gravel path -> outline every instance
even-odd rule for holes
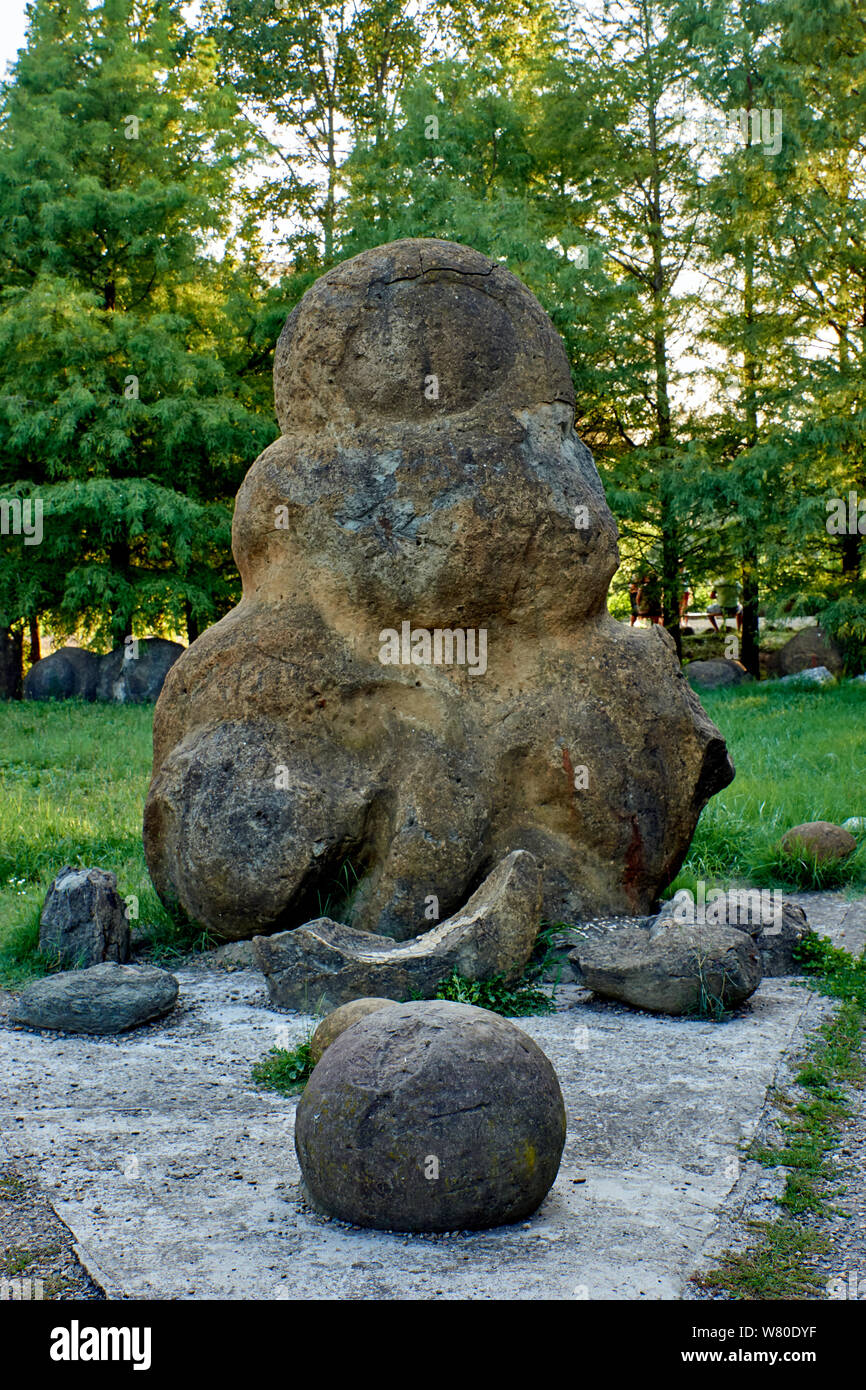
[[[43,1298],[57,1300],[104,1300],[105,1295],[86,1273],[76,1253],[76,1241],[68,1228],[57,1216],[47,1196],[34,1176],[24,1176],[21,1165],[14,1165],[7,1160],[0,1163],[0,1301]]]
[[[866,1093],[861,1090],[851,1096],[853,1115],[844,1127],[839,1148],[833,1156],[838,1173],[831,1190],[837,1193],[830,1199],[836,1211],[829,1219],[808,1218],[803,1222],[829,1239],[832,1249],[829,1254],[814,1261],[828,1298],[866,1300]]]
[[[836,1173],[825,1194],[832,1216],[804,1214],[796,1220],[825,1238],[831,1247],[827,1255],[810,1257],[809,1264],[822,1288],[820,1300],[866,1298],[866,1090],[845,1088],[852,1115],[844,1125],[837,1148],[828,1156],[828,1165]],[[743,1251],[755,1241],[749,1223],[779,1220],[780,1210],[776,1200],[785,1189],[787,1170],[745,1162],[719,1213],[718,1222],[704,1248],[698,1269],[712,1268],[725,1250]],[[841,893],[786,894],[786,900],[799,903],[806,912],[811,927],[857,957],[866,949],[866,900]],[[781,1143],[780,1114],[772,1093],[807,1097],[795,1084],[802,1049],[796,1045],[784,1053],[755,1131],[758,1142],[772,1147]],[[836,1010],[834,1000],[813,996],[806,1031],[811,1033]],[[688,1300],[721,1301],[726,1295],[702,1288],[690,1281],[683,1295]]]
[[[556,1016],[518,1020],[555,1062],[566,1095],[570,1136],[557,1184],[536,1217],[519,1227],[467,1236],[415,1238],[360,1231],[311,1215],[297,1200],[292,1134],[295,1102],[257,1090],[249,1084],[249,1064],[276,1042],[289,1047],[302,1037],[311,1020],[270,1010],[259,974],[222,959],[223,969],[209,969],[202,958],[178,971],[183,992],[172,1017],[119,1039],[68,1038],[0,1029],[0,1245],[14,1278],[42,1279],[45,1298],[139,1297],[572,1298],[690,1298],[688,1276],[714,1247],[735,1244],[744,1220],[776,1215],[772,1199],[784,1174],[740,1161],[743,1147],[771,1117],[766,1095],[832,1005],[789,981],[766,981],[747,1009],[725,1025],[659,1018],[593,999],[573,984],[560,989]],[[827,1280],[866,1277],[866,1118],[863,1095],[838,1153],[848,1188],[828,1229],[835,1248],[820,1269]],[[866,903],[836,894],[798,895],[814,926],[854,952],[866,944]]]

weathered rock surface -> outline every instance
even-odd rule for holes
[[[171,1010],[178,995],[178,983],[169,972],[150,966],[106,962],[86,968],[49,976],[31,983],[23,990],[10,1014],[10,1021],[30,1028],[103,1035],[120,1033],[163,1016]]]
[[[333,1008],[363,996],[377,995],[396,1000],[433,996],[438,982],[455,971],[474,981],[500,975],[510,980],[520,974],[532,951],[541,919],[541,888],[539,868],[533,854],[516,850],[498,865],[459,913],[408,943],[400,943],[323,918],[291,931],[253,938],[257,964],[265,975],[271,1002],[283,1008],[310,1010],[320,1007]]]
[[[685,675],[690,682],[704,688],[716,688],[750,681],[754,679],[739,661],[720,659],[692,660],[685,668]]]
[[[700,910],[709,924],[733,927],[749,933],[760,950],[762,977],[774,977],[802,974],[802,966],[793,952],[809,929],[806,913],[801,906],[785,901],[778,890],[732,889],[717,896],[711,894]],[[648,923],[649,929],[669,919],[682,922],[684,915],[691,925],[696,917],[694,901],[689,893],[679,893]]]
[[[67,866],[54,879],[47,893],[40,918],[39,947],[41,952],[59,963],[80,968],[110,960],[120,963],[127,961],[130,953],[130,929],[125,902],[118,892],[115,873],[97,868],[74,868]]]
[[[143,638],[119,647],[102,657],[96,693],[96,699],[121,703],[144,703],[156,701],[160,693],[167,673],[186,648],[181,645],[159,637]]]
[[[803,908],[795,904],[784,902],[779,916],[769,924],[762,924],[761,930],[754,935],[762,957],[762,973],[764,977],[777,977],[801,974],[803,967],[793,952],[810,929],[807,916]]]
[[[25,699],[41,700],[75,698],[91,701],[95,699],[101,664],[101,656],[77,647],[64,647],[33,664],[24,679],[23,692]]]
[[[167,675],[155,716],[153,775],[143,823],[148,866],[160,896],[227,939],[302,925],[348,859],[361,875],[351,925],[402,941],[426,930],[425,902],[434,895],[442,918],[457,912],[480,880],[512,849],[529,849],[543,866],[544,916],[567,920],[596,911],[644,912],[680,866],[702,807],[734,774],[722,738],[686,682],[667,633],[632,629],[609,617],[605,597],[618,561],[615,526],[590,454],[574,432],[574,395],[564,346],[535,298],[506,268],[466,247],[435,240],[408,240],[371,250],[326,272],[292,312],[277,346],[273,379],[282,436],[254,463],[237,496],[232,545],[245,590],[241,604],[191,645]]]
[[[312,1036],[310,1047],[310,1054],[313,1065],[317,1064],[328,1047],[348,1028],[370,1014],[384,1007],[390,1007],[394,1001],[390,999],[370,997],[357,999],[341,1006],[331,1012],[319,1023]]]
[[[853,835],[841,827],[826,821],[815,821],[801,824],[790,829],[781,837],[781,848],[785,854],[795,857],[806,857],[820,863],[829,863],[846,859],[857,849],[857,842]]]
[[[663,912],[645,927],[627,927],[590,935],[570,955],[576,976],[589,988],[601,995],[652,1011],[676,1015],[715,1012],[719,1006],[730,1009],[745,1001],[759,985],[762,977],[761,954],[750,933],[732,926],[704,923],[686,924]]]
[[[398,1004],[372,1014],[345,1031],[328,1049],[314,1070],[299,1103],[295,1127],[296,1149],[308,1196],[320,1211],[360,1226],[415,1232],[480,1229],[525,1219],[540,1205],[556,1177],[566,1135],[565,1107],[554,1068],[539,1047],[513,1023],[485,1010],[446,1001]]]

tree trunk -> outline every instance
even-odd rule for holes
[[[132,635],[131,613],[127,602],[115,606],[111,620],[111,632],[115,647],[122,645],[127,637]],[[113,542],[109,547],[109,562],[113,571],[128,581],[130,570],[130,549],[127,540]]]
[[[41,659],[41,643],[39,623],[38,617],[32,616],[28,619],[29,631],[29,659],[31,666]]]
[[[740,647],[740,660],[748,672],[758,679],[760,675],[759,648],[759,614],[758,551],[756,539],[750,538],[743,544],[742,565],[742,625]]]
[[[8,627],[0,627],[0,699],[7,700],[21,699],[23,682],[23,633],[21,629],[14,630]]]
[[[188,642],[190,645],[196,640],[200,633],[200,627],[193,613],[190,603],[187,601],[185,604],[185,615],[187,635]]]
[[[755,679],[760,679],[759,636],[759,562],[758,539],[754,524],[747,524],[741,533],[742,601],[742,624],[740,640],[740,662]],[[748,237],[744,249],[744,315],[746,328],[743,359],[743,370],[745,393],[747,448],[754,449],[758,444],[759,432],[757,389],[758,366],[755,344],[755,328],[756,324],[754,274],[755,246],[753,237]]]
[[[845,535],[841,538],[841,556],[842,574],[848,578],[859,578],[861,562],[861,542],[862,538],[859,533]]]
[[[648,231],[652,260],[652,280],[653,346],[655,377],[656,440],[660,451],[660,520],[662,550],[663,624],[674,640],[678,659],[682,661],[682,645],[679,614],[680,589],[679,570],[680,557],[675,495],[675,481],[672,475],[673,434],[667,349],[667,330],[664,258],[664,231],[662,223],[662,173],[658,143],[656,86],[653,72],[648,69],[650,95],[648,115],[649,138],[652,163],[650,178],[651,195],[648,207]]]

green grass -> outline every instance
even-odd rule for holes
[[[456,970],[448,977],[438,982],[435,998],[449,1001],[474,1005],[508,1017],[524,1017],[555,1012],[554,998],[559,979],[558,972],[550,995],[537,988],[547,969],[556,958],[554,943],[558,935],[568,925],[563,923],[544,923],[540,928],[530,959],[518,980],[509,985],[501,974],[485,981],[472,981],[460,976]]]
[[[201,938],[201,930],[172,920],[158,900],[147,875],[141,839],[141,817],[150,774],[152,707],[90,705],[77,702],[25,703],[0,703],[0,979],[11,984],[45,971],[48,965],[36,955],[39,912],[50,882],[65,864],[104,867],[115,871],[121,896],[138,896],[139,922],[162,948],[176,948]]]
[[[829,1247],[825,1239],[795,1223],[781,1222],[749,1222],[748,1227],[756,1237],[755,1243],[747,1252],[735,1254],[726,1253],[718,1269],[694,1278],[699,1287],[716,1292],[724,1292],[729,1298],[737,1300],[790,1300],[821,1296],[822,1287],[809,1265],[809,1257],[827,1253]]]
[[[304,1087],[313,1069],[310,1051],[312,1041],[309,1037],[292,1049],[271,1048],[261,1060],[253,1065],[251,1073],[254,1083],[263,1089],[276,1091],[281,1094],[291,1096],[299,1093]]]
[[[800,1095],[777,1094],[774,1100],[782,1115],[780,1141],[770,1146],[751,1145],[747,1156],[767,1167],[787,1168],[784,1192],[777,1200],[782,1214],[778,1222],[749,1223],[755,1239],[745,1251],[725,1252],[717,1267],[694,1280],[700,1287],[724,1292],[732,1299],[793,1299],[820,1296],[822,1289],[809,1265],[810,1257],[828,1252],[829,1245],[819,1231],[797,1219],[806,1216],[818,1217],[829,1214],[838,1170],[832,1157],[844,1123],[852,1114],[847,1095],[848,1088],[862,1089],[866,1076],[863,1047],[866,1024],[866,957],[855,957],[810,932],[797,950],[805,973],[818,991],[841,1002],[837,1013],[810,1037],[795,1079]]]
[[[701,693],[701,701],[726,738],[737,772],[734,782],[710,801],[701,816],[688,857],[669,894],[682,887],[694,891],[697,881],[725,886],[735,882],[790,890],[849,887],[862,891],[866,888],[866,839],[861,839],[855,854],[843,864],[827,867],[782,856],[778,847],[782,834],[794,825],[817,819],[839,823],[853,815],[866,815],[866,683],[795,689],[774,682]]]
[[[50,881],[65,864],[105,867],[115,871],[121,895],[138,897],[139,919],[158,957],[166,957],[211,944],[200,926],[170,916],[157,899],[146,871],[141,841],[141,816],[150,774],[152,708],[60,702],[32,703],[0,703],[0,983],[13,984],[49,967],[36,954],[39,912]],[[701,818],[688,859],[672,890],[697,884],[742,882],[784,888],[846,885],[866,889],[866,841],[845,865],[831,869],[781,859],[777,846],[782,832],[798,822],[815,819],[837,821],[866,812],[866,790],[857,801],[857,790],[866,787],[866,687],[859,685],[795,689],[773,683],[705,693],[702,701],[727,738],[738,771],[734,784],[708,804]],[[319,907],[342,918],[357,886],[357,873],[346,865]]]
[[[553,1012],[554,1006],[550,998],[531,984],[521,981],[509,986],[501,975],[485,981],[471,981],[459,975],[456,970],[448,977],[439,981],[434,998],[472,1005],[509,1017],[520,1017]]]
[[[19,1276],[40,1258],[52,1257],[59,1253],[59,1247],[53,1246],[32,1250],[28,1250],[22,1247],[11,1247],[0,1259],[0,1273],[5,1277],[14,1277]]]

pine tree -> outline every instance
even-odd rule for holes
[[[283,228],[289,250],[310,260],[318,253],[325,268],[335,260],[337,209],[341,167],[350,145],[358,139],[384,142],[399,89],[418,66],[422,50],[422,24],[401,0],[366,0],[359,5],[343,0],[315,4],[315,0],[211,0],[205,13],[221,56],[221,71],[258,122],[267,128],[277,173],[266,178],[254,197],[260,214]]]
[[[39,498],[44,508],[42,544],[24,549],[20,537],[6,536],[0,552],[0,615],[11,625],[43,616],[61,633],[84,627],[99,641],[117,643],[136,627],[195,631],[228,607],[237,587],[228,547],[232,497],[251,458],[276,432],[247,366],[255,356],[250,278],[231,244],[221,260],[214,253],[216,238],[228,236],[232,177],[252,142],[230,92],[216,82],[214,46],[185,28],[178,4],[157,0],[105,0],[93,9],[83,0],[36,0],[27,41],[3,95],[0,135],[0,480],[5,496]]]

